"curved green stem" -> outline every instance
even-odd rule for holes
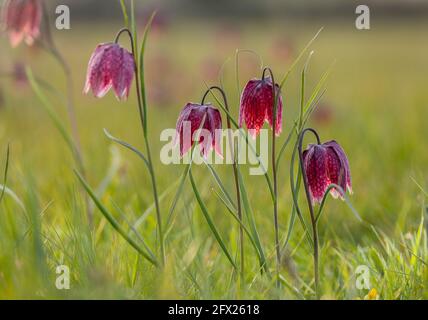
[[[231,123],[230,119],[226,114],[227,121],[229,144],[231,155],[233,158],[233,170],[235,186],[236,190],[237,206],[237,211],[239,220],[242,221],[241,197],[238,178],[238,164],[236,160],[235,153],[235,148],[234,144],[232,140],[231,129]],[[241,262],[240,267],[241,277],[243,280],[245,267],[244,248],[244,231],[242,226],[240,223],[239,230],[239,241]],[[226,111],[230,114],[230,111],[226,95],[223,89],[217,86],[211,86],[205,93],[202,99],[201,105],[203,105],[205,101],[206,96],[213,90],[219,91],[222,96],[224,103]]]
[[[161,213],[160,210],[156,179],[151,155],[151,151],[149,141],[147,136],[146,123],[146,119],[145,102],[143,102],[142,91],[143,91],[140,82],[140,75],[136,53],[136,45],[134,37],[131,31],[127,28],[122,28],[118,33],[115,39],[116,42],[118,42],[120,37],[125,32],[129,37],[131,44],[132,52],[135,62],[135,69],[134,69],[136,80],[136,86],[138,106],[140,121],[143,131],[145,145],[147,154],[147,158],[148,166],[151,178],[152,187],[156,210],[157,226],[158,231],[159,235],[160,251],[162,259],[162,265],[164,265],[166,257],[165,258],[164,238]]]
[[[310,128],[305,128],[301,133],[299,137],[299,144],[298,146],[300,165],[306,196],[309,209],[313,233],[314,265],[315,291],[318,299],[320,297],[319,286],[319,242],[317,224],[313,206],[310,194],[307,178],[306,172],[304,168],[304,164],[302,147],[303,139],[306,133],[310,132],[314,134],[317,140],[317,143],[320,144],[320,139],[318,133],[314,129]]]
[[[277,113],[279,98],[280,94],[277,94],[276,89],[276,85],[274,76],[272,70],[267,67],[263,69],[262,79],[264,80],[266,72],[269,73],[271,79],[272,85],[273,104],[272,135],[272,153],[271,158],[272,164],[273,186],[274,197],[273,198],[273,208],[275,236],[276,265],[276,271],[277,279],[276,283],[278,288],[280,287],[280,272],[281,256],[279,240],[279,233],[278,210],[278,181],[277,177],[276,154],[276,140],[277,118]]]

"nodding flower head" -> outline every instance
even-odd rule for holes
[[[220,112],[210,104],[206,104],[200,105],[201,104],[188,103],[180,113],[176,127],[176,140],[179,136],[180,146],[180,156],[183,157],[194,144],[194,133],[200,129],[199,140],[198,142],[200,146],[202,154],[206,157],[213,147],[218,154],[222,156],[219,133],[221,136],[222,121]]]
[[[273,87],[271,78],[264,78],[262,79],[254,79],[249,81],[243,91],[241,97],[239,117],[239,126],[242,127],[242,123],[245,121],[247,127],[250,131],[250,133],[255,139],[266,120],[273,129],[273,116],[274,104]],[[278,85],[275,85],[275,98],[277,101],[277,107],[275,133],[276,135],[280,135],[282,128],[282,99],[280,93],[280,89]]]
[[[330,141],[323,144],[311,144],[303,153],[303,162],[304,168],[307,178],[312,203],[320,203],[322,200],[330,184],[335,184],[341,187],[344,192],[348,191],[352,194],[351,175],[348,160],[344,151],[340,145],[335,141]],[[343,195],[340,190],[333,188],[329,193],[335,198],[339,197],[343,199]]]
[[[32,45],[40,35],[40,28],[43,8],[40,0],[6,0],[1,10],[0,23],[2,27],[9,35],[10,43],[14,48],[24,40],[27,45]]]
[[[102,97],[113,87],[116,96],[118,100],[127,100],[134,75],[135,69],[135,60],[133,54],[118,44],[114,43],[105,43],[97,46],[89,61],[85,86],[84,93],[88,93],[92,89],[93,94],[98,98]]]

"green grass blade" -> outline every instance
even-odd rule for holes
[[[153,258],[140,247],[134,240],[130,238],[126,232],[120,225],[112,215],[104,206],[101,202],[97,197],[94,192],[78,171],[74,170],[75,173],[78,179],[97,207],[112,226],[129,244],[147,260],[154,265],[158,267],[159,265],[156,259]]]
[[[169,234],[170,229],[169,228],[172,222],[172,218],[179,199],[181,195],[184,188],[185,179],[186,180],[190,170],[192,164],[188,164],[180,178],[179,188],[178,186],[177,191],[175,194],[169,210],[168,215],[166,222],[165,229],[166,230],[165,237]]]
[[[324,206],[329,193],[332,189],[336,189],[343,197],[345,202],[351,210],[355,217],[361,222],[363,221],[358,212],[351,203],[349,198],[345,192],[339,185],[335,184],[330,184],[326,190],[318,211],[318,213],[315,219],[315,222],[318,223],[321,216],[322,215]]]
[[[292,195],[293,203],[294,206],[298,217],[300,221],[306,236],[307,241],[311,248],[313,248],[313,240],[310,231],[309,232],[310,229],[304,218],[302,214],[298,203],[298,199],[299,191],[298,187],[300,187],[300,184],[294,185],[294,166],[296,158],[298,147],[297,149],[298,142],[298,138],[297,140],[294,147],[290,165],[290,186]]]
[[[225,206],[227,208],[227,212],[229,212],[232,216],[242,227],[245,233],[248,237],[250,241],[250,242],[255,250],[259,260],[261,266],[265,265],[264,264],[261,256],[260,251],[251,233],[245,225],[239,218],[237,214],[236,209],[231,206],[221,195],[217,190],[213,189],[213,190],[215,194]]]
[[[128,143],[121,140],[111,135],[107,130],[108,129],[104,129],[104,132],[107,137],[108,138],[113,141],[132,151],[142,159],[147,167],[148,168],[150,167],[147,159],[142,152]]]
[[[63,123],[56,113],[53,107],[47,98],[43,93],[37,82],[34,77],[31,69],[27,67],[26,72],[27,77],[30,85],[33,90],[40,101],[42,106],[45,110],[52,121],[54,125],[60,133],[75,158],[78,159],[78,152],[73,140],[70,135],[68,131]]]
[[[129,28],[129,17],[127,11],[126,5],[124,0],[120,0],[120,3],[123,16],[124,20],[124,24],[126,28]]]
[[[0,189],[2,189],[4,193],[4,195],[6,195],[10,197],[24,212],[27,212],[26,208],[23,202],[17,195],[15,192],[6,186],[0,184]]]
[[[2,201],[5,193],[7,182],[9,166],[10,156],[10,144],[8,144],[7,149],[6,156],[6,160],[4,172],[3,183],[2,190],[0,196],[0,205]]]
[[[206,220],[218,243],[229,261],[235,269],[238,269],[227,248],[219,233],[216,228],[214,223],[210,216],[208,211],[200,195],[192,174],[191,170],[190,169],[189,174],[190,182],[196,197],[197,201]]]
[[[155,210],[155,203],[154,200],[151,204],[136,221],[133,225],[134,228],[138,228],[145,220],[150,213],[154,210]],[[163,203],[162,202],[166,197],[176,186],[179,181],[180,180],[177,180],[173,183],[159,195],[159,203]]]
[[[139,58],[139,74],[141,89],[142,102],[143,106],[144,126],[144,132],[146,136],[147,134],[147,98],[145,80],[145,71],[144,60],[146,49],[146,45],[148,36],[151,26],[151,25],[156,14],[156,12],[153,12],[147,23],[143,34],[143,38],[140,51]]]
[[[283,87],[288,79],[288,78],[295,67],[306,52],[313,43],[318,37],[321,32],[322,32],[323,28],[324,27],[320,28],[313,38],[311,39],[300,53],[291,66],[284,76],[280,83],[280,89]]]
[[[213,166],[205,161],[205,163],[207,166],[215,181],[219,187],[223,194],[227,199],[230,204],[235,208],[237,207],[227,190],[223,184],[220,178],[215,170]]]
[[[263,248],[260,239],[255,222],[253,211],[250,204],[244,182],[238,166],[238,179],[240,191],[241,191],[242,201],[244,208],[245,213],[250,225],[251,232],[260,254],[261,263],[261,267],[268,273],[267,263]]]

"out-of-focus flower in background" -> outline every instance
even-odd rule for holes
[[[3,91],[3,89],[0,85],[0,109],[2,109],[4,107],[5,103],[5,99]]]
[[[13,80],[16,86],[19,87],[25,87],[28,83],[28,81],[25,68],[26,68],[24,63],[20,62],[16,62],[13,66],[12,75]]]
[[[238,48],[242,47],[242,33],[240,29],[235,25],[228,23],[223,23],[215,32],[214,36],[214,40],[216,44],[217,53],[220,49],[220,52],[228,55],[233,52]]]
[[[284,64],[288,63],[291,61],[294,54],[294,48],[292,43],[289,39],[284,37],[279,37],[281,38],[277,38],[272,41],[270,51],[273,58],[278,61]]]
[[[312,120],[318,125],[327,125],[331,123],[334,117],[334,107],[330,104],[327,102],[323,102],[318,105],[315,109],[312,115]]]
[[[204,80],[209,81],[217,82],[219,79],[219,73],[221,69],[222,65],[221,61],[218,59],[212,56],[208,56],[204,58],[200,64],[200,68],[202,76]]]
[[[145,27],[149,21],[150,17],[155,13],[150,29],[151,35],[156,37],[165,33],[168,31],[170,24],[170,17],[168,13],[162,7],[151,5],[143,6],[142,10],[139,14],[140,18],[138,20],[141,27]]]
[[[28,45],[33,45],[35,41],[40,35],[40,28],[42,17],[42,4],[40,0],[6,0],[1,9],[0,20],[0,24],[3,30],[8,33],[11,45],[15,47],[23,41]]]

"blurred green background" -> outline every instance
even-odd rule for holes
[[[351,165],[354,194],[350,199],[361,216],[397,243],[397,251],[406,235],[413,237],[424,213],[426,197],[420,189],[428,189],[428,158],[427,143],[428,95],[427,86],[428,64],[428,5],[426,1],[371,1],[371,30],[361,31],[355,28],[355,2],[333,1],[137,1],[138,25],[142,28],[152,10],[158,10],[148,44],[146,71],[150,118],[149,127],[160,188],[164,190],[180,176],[183,167],[162,165],[158,160],[160,146],[159,135],[164,128],[174,128],[179,111],[189,101],[199,102],[207,84],[218,84],[221,70],[233,114],[237,117],[239,101],[234,78],[234,55],[236,49],[253,49],[280,79],[302,49],[322,26],[323,30],[311,48],[314,52],[309,69],[307,83],[309,94],[323,73],[333,64],[325,95],[309,124],[319,131],[322,140],[337,139],[346,151]],[[126,283],[127,274],[134,263],[134,252],[117,237],[98,212],[95,240],[87,246],[71,241],[70,230],[80,230],[78,226],[70,227],[71,213],[79,212],[78,184],[71,169],[75,166],[67,149],[26,81],[23,65],[30,66],[37,76],[63,92],[65,87],[63,74],[56,63],[40,49],[21,46],[13,51],[4,36],[0,41],[0,143],[3,160],[7,143],[11,143],[11,162],[8,186],[25,199],[32,192],[41,210],[52,201],[42,218],[42,228],[51,240],[44,240],[49,266],[61,259],[80,269],[74,279],[80,289],[70,294],[79,297],[168,297],[205,298],[232,297],[222,292],[223,283],[221,279],[227,261],[222,258],[198,210],[189,187],[178,209],[176,226],[169,249],[173,260],[185,255],[196,242],[206,256],[217,255],[210,263],[202,259],[199,268],[209,270],[211,279],[205,283],[209,290],[182,294],[185,280],[174,278],[174,288],[170,288],[167,275],[160,286],[152,273],[144,280],[147,269],[142,269],[141,286],[136,289]],[[143,149],[143,142],[139,125],[134,91],[127,103],[119,103],[110,92],[104,100],[82,95],[88,60],[97,43],[112,41],[122,22],[119,1],[71,1],[60,1],[70,5],[72,30],[54,31],[54,37],[72,68],[80,134],[90,184],[99,185],[111,163],[110,143],[103,133],[103,128]],[[347,287],[350,275],[360,259],[360,248],[382,247],[373,233],[355,219],[342,201],[329,201],[320,229],[325,251],[326,298],[357,298],[365,295]],[[0,280],[0,297],[51,297],[51,293],[39,294],[31,276],[31,246],[20,253],[15,240],[25,229],[25,220],[10,198],[1,206],[0,233]],[[134,222],[151,203],[150,183],[144,167],[133,154],[120,150],[120,165],[103,199],[108,203],[113,199],[126,213],[128,219]],[[269,251],[273,249],[272,211],[269,196],[262,177],[246,177],[253,207],[263,240]],[[225,238],[234,243],[236,232],[218,200],[209,193],[214,184],[205,167],[196,170],[205,197]],[[289,131],[299,111],[300,62],[282,93],[285,103],[284,133]],[[280,169],[280,215],[281,237],[285,236],[291,209],[288,163],[291,154],[288,150]],[[382,286],[385,298],[426,298],[427,273],[422,264],[423,273],[409,292],[394,290],[405,286],[399,283],[394,289]],[[249,78],[260,77],[259,61],[253,54],[242,54],[240,65],[241,88]],[[302,253],[296,253],[295,260],[302,278],[309,283],[311,275],[310,249],[302,247]],[[61,96],[49,95],[59,114],[67,119]],[[230,168],[221,166],[219,170],[228,188],[233,190]],[[150,216],[141,231],[154,234],[154,218]],[[300,225],[293,239],[293,248],[299,245]],[[249,298],[269,298],[263,290]],[[86,249],[94,256],[83,258]],[[166,201],[162,206],[166,212],[168,205]],[[384,259],[393,266],[394,260]],[[288,292],[284,297],[293,298]]]

